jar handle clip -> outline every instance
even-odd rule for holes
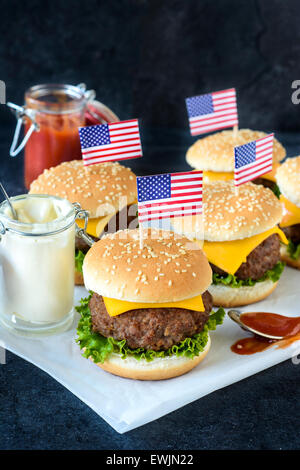
[[[93,238],[89,236],[86,232],[86,228],[87,228],[89,214],[88,211],[82,210],[80,204],[78,203],[73,203],[73,205],[75,209],[75,217],[78,218],[83,219],[83,217],[85,221],[84,226],[84,228],[80,228],[75,222],[75,227],[76,235],[84,240],[87,245],[91,247],[95,242]]]
[[[32,133],[39,130],[39,127],[35,120],[35,111],[31,110],[25,108],[14,104],[15,103],[8,102],[7,105],[17,117],[17,123],[12,143],[10,149],[9,153],[11,157],[14,157],[24,148]],[[19,138],[21,127],[24,121],[24,116],[28,117],[32,123],[22,141],[16,149]]]
[[[85,83],[81,83],[76,86],[84,93],[84,94],[86,101],[89,102],[94,100],[96,96],[96,94],[95,90],[91,89],[92,90],[88,90],[86,89],[86,85]]]

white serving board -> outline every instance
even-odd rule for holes
[[[16,336],[0,327],[0,345],[39,367],[57,380],[89,406],[118,432],[123,433],[156,419],[212,392],[263,370],[287,359],[300,354],[300,340],[285,349],[271,348],[263,352],[248,356],[240,356],[231,352],[230,347],[235,341],[247,335],[226,316],[223,326],[218,327],[216,331],[211,333],[212,345],[210,352],[199,366],[184,376],[164,381],[152,382],[135,381],[117,377],[103,371],[88,360],[82,357],[80,350],[75,342],[77,315],[71,330],[59,335],[33,340]],[[300,316],[300,272],[287,267],[275,291],[268,299],[243,309],[247,311],[267,311],[293,316]],[[88,292],[83,288],[76,288],[75,303]]]

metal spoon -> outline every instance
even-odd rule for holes
[[[0,183],[0,188],[4,196],[7,201],[9,206],[14,220],[18,220],[18,218],[17,213],[12,204],[8,195],[1,182]]]
[[[228,313],[228,317],[229,315],[230,319],[237,323],[243,329],[255,334],[256,335],[267,338],[276,340],[280,340],[283,339],[283,336],[275,336],[263,333],[252,328],[244,324],[241,319],[240,316],[243,312],[241,312],[237,310],[229,310]]]

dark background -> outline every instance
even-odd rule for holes
[[[0,0],[0,79],[6,82],[8,100],[22,105],[25,89],[32,85],[45,82],[85,83],[97,91],[97,98],[109,106],[123,119],[140,118],[144,158],[130,161],[130,165],[139,174],[188,169],[184,159],[186,149],[195,140],[189,135],[184,98],[189,96],[232,87],[237,89],[240,126],[274,132],[286,147],[289,156],[300,154],[300,107],[291,103],[291,83],[300,77],[300,2],[296,0],[87,0],[41,1]],[[7,449],[198,449],[291,449],[300,447],[299,432],[299,367],[288,361],[241,382],[207,396],[159,420],[120,436],[91,410],[45,373],[8,352],[6,365],[0,365],[0,448]],[[0,108],[0,177],[11,195],[23,192],[22,157],[8,158],[8,152],[16,120],[3,104]]]
[[[33,84],[48,82],[85,83],[96,90],[98,99],[108,105],[123,119],[138,117],[146,127],[175,128],[186,129],[187,121],[184,99],[189,96],[236,86],[241,127],[287,131],[298,131],[300,123],[300,109],[291,103],[291,82],[300,77],[300,6],[298,0],[150,0],[82,1],[76,0],[54,1],[1,1],[0,50],[0,73],[7,86],[7,100],[22,104],[24,90]],[[9,116],[2,116],[3,122],[9,120]]]
[[[237,88],[240,127],[276,132],[276,136],[286,143],[287,133],[297,133],[300,126],[300,107],[291,102],[292,82],[300,77],[300,5],[298,0],[66,0],[25,0],[0,0],[0,77],[6,84],[7,100],[22,105],[25,90],[34,84],[51,82],[84,83],[96,90],[98,99],[109,106],[121,119],[140,118],[144,158],[130,161],[130,167],[139,174],[147,174],[188,169],[184,158],[187,147],[196,139],[190,136],[185,103],[186,97],[232,87]],[[22,193],[24,189],[22,182],[22,156],[0,165],[0,176],[11,193]],[[0,141],[1,160],[7,159],[16,119],[4,105],[0,106],[0,132],[4,136]],[[300,154],[298,140],[292,151]]]

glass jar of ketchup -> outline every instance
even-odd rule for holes
[[[45,84],[31,87],[25,93],[25,104],[23,108],[12,103],[6,103],[16,113],[18,120],[15,134],[10,151],[11,156],[17,155],[25,145],[24,172],[25,185],[28,190],[31,182],[37,178],[44,170],[68,160],[81,159],[81,151],[79,138],[78,127],[88,125],[110,122],[114,122],[119,120],[115,114],[105,106],[94,100],[96,93],[92,90],[86,90],[86,86],[82,84],[75,86],[64,84]],[[20,129],[23,123],[25,127],[25,137],[16,149]]]

